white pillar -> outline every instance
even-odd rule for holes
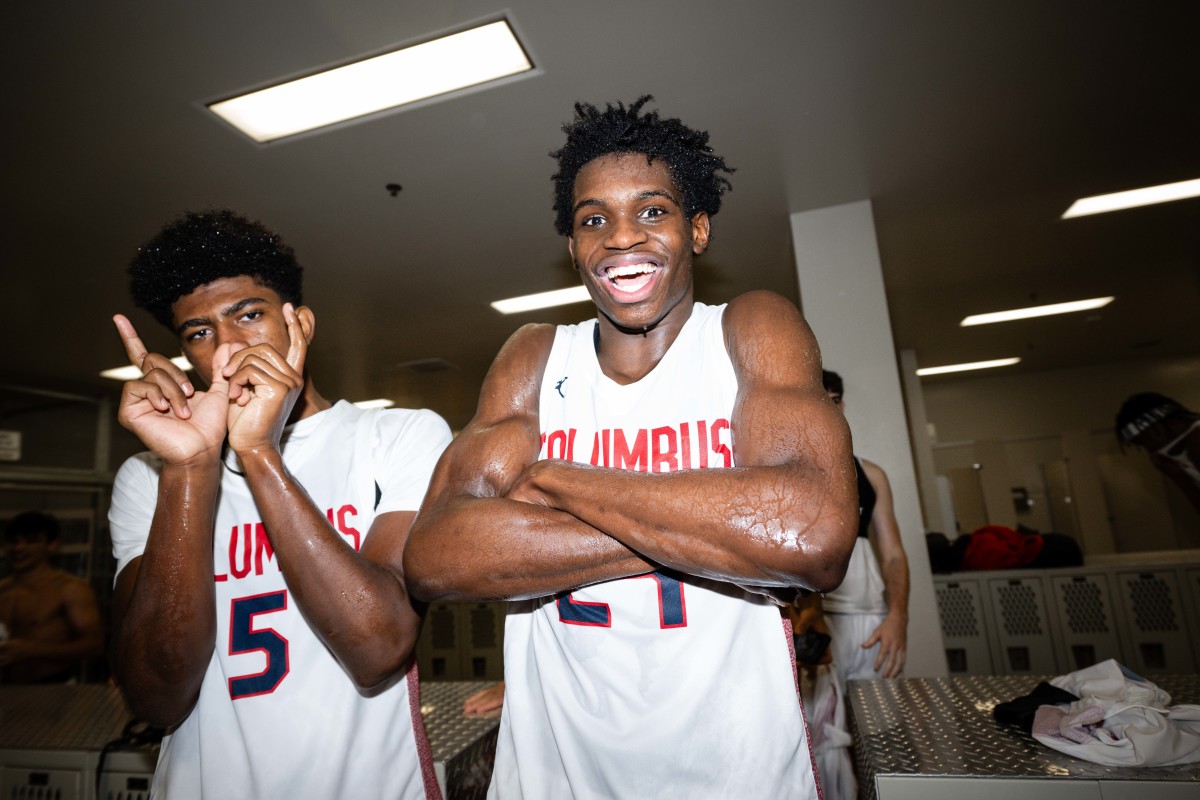
[[[947,667],[928,560],[912,450],[910,444],[870,201],[863,201],[790,215],[802,306],[821,346],[825,367],[837,371],[845,380],[847,408],[856,454],[876,462],[887,472],[893,491],[895,510],[910,568],[910,586],[907,675],[915,677],[945,676]]]

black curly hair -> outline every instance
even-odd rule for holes
[[[284,244],[279,236],[259,222],[250,220],[228,209],[186,213],[166,226],[149,242],[139,249],[129,266],[131,294],[136,305],[148,311],[161,323],[174,332],[172,306],[179,299],[200,286],[222,278],[250,276],[259,284],[275,291],[283,301],[298,306],[302,303],[302,268],[296,260],[292,249]]]
[[[684,211],[689,219],[702,210],[713,216],[719,211],[722,195],[733,187],[730,181],[718,172],[729,174],[735,171],[708,146],[709,132],[689,129],[677,118],[662,119],[656,111],[640,114],[643,106],[654,98],[646,94],[629,106],[608,104],[603,111],[590,104],[575,103],[575,120],[562,126],[568,138],[564,146],[550,155],[558,161],[559,170],[552,178],[555,189],[555,226],[558,233],[569,237],[573,226],[573,193],[576,177],[582,167],[596,158],[613,153],[643,153],[650,162],[660,158],[666,165],[683,198]]]

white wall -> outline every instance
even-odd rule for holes
[[[948,674],[928,559],[912,449],[910,443],[870,202],[863,201],[791,215],[793,242],[803,309],[820,345],[825,365],[844,377],[848,402],[847,415],[853,433],[855,453],[878,463],[888,473],[902,542],[909,560],[910,582],[907,676],[928,677]]]

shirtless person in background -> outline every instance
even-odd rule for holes
[[[64,683],[74,677],[81,660],[98,656],[104,651],[101,619],[94,594],[85,581],[51,565],[50,559],[58,550],[59,525],[53,516],[32,511],[19,514],[10,522],[5,534],[5,556],[13,574],[0,581],[0,680],[5,684]]]

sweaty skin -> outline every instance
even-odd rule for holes
[[[274,291],[245,276],[215,280],[178,299],[172,309],[185,353],[208,388],[200,391],[165,356],[148,352],[129,320],[118,314],[114,320],[131,362],[143,370],[143,378],[125,384],[118,417],[163,462],[156,509],[145,552],[119,572],[114,593],[114,672],[137,718],[159,725],[178,724],[193,708],[216,643],[213,536],[223,440],[239,460],[291,593],[314,630],[361,688],[377,686],[405,665],[415,644],[420,622],[405,588],[401,558],[414,512],[394,512],[377,516],[359,553],[349,547],[284,466],[279,442],[284,426],[330,407],[303,369],[316,324],[311,309],[285,304]]]
[[[426,601],[441,598],[482,599],[538,597],[665,567],[786,596],[798,589],[825,591],[840,583],[858,529],[855,479],[847,424],[824,394],[817,343],[794,305],[773,293],[755,292],[733,299],[724,314],[725,341],[739,385],[731,422],[736,468],[648,474],[538,458],[539,449],[538,396],[555,328],[529,324],[516,332],[500,352],[484,382],[477,415],[442,457],[410,537],[404,565],[414,595]],[[575,220],[568,248],[598,310],[600,369],[615,382],[627,385],[647,375],[666,353],[693,310],[692,259],[708,246],[708,214],[686,217],[667,167],[636,153],[599,157],[581,168],[575,183]]]
[[[867,650],[879,642],[880,646],[873,668],[885,678],[894,678],[900,676],[906,661],[906,647],[908,616],[909,575],[907,558],[901,542],[899,527],[894,513],[891,488],[885,472],[873,462],[861,459],[864,471],[876,493],[876,503],[871,520],[872,543],[878,552],[881,573],[884,583],[888,610],[884,620],[860,646]]]

